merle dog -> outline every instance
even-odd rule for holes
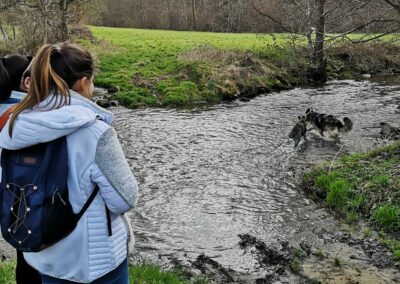
[[[328,132],[329,136],[332,138],[339,139],[339,134],[342,133],[351,131],[353,127],[353,123],[350,118],[346,117],[343,118],[343,122],[334,116],[316,112],[313,108],[306,109],[305,119],[308,129],[309,130],[313,129],[318,131],[321,136],[324,136],[324,131]]]

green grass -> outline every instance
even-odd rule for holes
[[[296,257],[294,258],[293,259],[289,261],[289,266],[292,272],[296,274],[299,274],[302,270],[301,261],[297,258]]]
[[[7,261],[9,262],[4,262],[0,263],[0,283],[5,284],[15,284],[15,262],[13,261]]]
[[[179,271],[163,271],[158,267],[154,265],[150,264],[142,264],[138,266],[129,265],[129,283],[140,284],[176,284],[195,283],[199,284],[207,282],[203,279],[200,278],[194,281],[184,280]],[[8,261],[6,262],[0,263],[0,283],[5,284],[15,284],[15,261]]]
[[[251,87],[255,80],[258,85],[269,88],[282,83],[273,76],[269,79],[268,74],[262,74],[261,78],[252,77],[248,74],[256,74],[255,70],[249,70],[255,66],[262,69],[268,69],[265,62],[289,57],[287,36],[283,35],[229,34],[197,32],[186,32],[96,27],[89,27],[97,40],[94,44],[88,40],[76,40],[81,44],[92,50],[98,56],[100,72],[96,76],[95,84],[105,87],[119,86],[120,90],[116,97],[123,105],[133,108],[144,106],[170,106],[174,107],[200,105],[219,102],[224,98],[237,96],[241,91],[237,88],[236,80],[241,81],[242,88]],[[271,63],[271,68],[278,68]],[[254,59],[259,61],[254,65]]]
[[[340,258],[336,256],[334,259],[334,265],[337,267],[341,267],[342,266],[342,262]]]
[[[326,163],[313,169],[304,175],[303,180],[303,186],[306,191],[319,200],[345,220],[351,223],[363,218],[369,222],[371,226],[377,230],[382,232],[380,237],[392,248],[395,258],[400,261],[400,243],[398,239],[400,229],[400,142],[393,145],[376,149],[364,154],[355,154],[343,157],[331,167],[331,162]],[[363,233],[367,236],[371,236],[372,232],[368,229]],[[386,236],[385,232],[398,237],[390,238]]]
[[[148,264],[143,264],[139,266],[129,266],[129,283],[142,284],[159,284],[157,283],[181,284],[188,283],[188,281],[181,279],[178,272],[163,271],[158,267],[154,265]]]
[[[253,95],[310,84],[310,74],[314,67],[303,48],[305,44],[304,38],[286,34],[271,34],[188,32],[176,31],[99,27],[91,26],[90,29],[95,39],[74,39],[80,44],[90,49],[97,56],[99,69],[95,81],[96,85],[106,87],[118,86],[120,91],[116,95],[116,99],[129,108],[145,107],[188,107],[213,104],[226,100],[231,100],[244,95]],[[337,77],[346,72],[351,75],[352,68],[359,71],[372,60],[360,60],[364,66],[359,68],[357,61],[346,65],[333,55],[328,55],[330,59],[327,69],[331,76]],[[352,52],[362,57],[364,52],[357,50]],[[389,66],[391,61],[384,58],[382,62]],[[297,46],[296,51],[291,47],[294,41]],[[388,57],[398,58],[389,53]],[[339,49],[336,53],[343,53]]]

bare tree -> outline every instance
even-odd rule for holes
[[[19,0],[17,1],[0,1],[1,24],[5,24],[12,27],[14,44],[18,49],[22,50],[33,51],[39,45],[50,42],[65,41],[71,37],[69,27],[73,24],[79,23],[85,15],[97,10],[95,4],[99,3],[103,0]],[[9,38],[5,30],[0,26],[0,31],[2,31],[3,37]],[[18,30],[18,35],[15,31],[16,26]]]
[[[318,81],[326,81],[325,63],[324,56],[324,50],[325,28],[325,21],[326,13],[325,8],[326,0],[317,0],[317,13],[316,34],[314,50],[314,57],[316,65],[316,71],[315,73]]]
[[[192,16],[192,30],[196,30],[196,25],[197,27],[196,21],[197,23],[196,8],[196,0],[191,0],[191,4]]]
[[[96,24],[127,27],[187,30],[193,30],[229,32],[283,32],[296,31],[298,35],[307,36],[310,47],[314,42],[317,17],[317,0],[118,0],[103,0],[107,8],[102,16],[102,20]],[[325,30],[329,32],[342,33],[358,26],[357,32],[386,32],[391,28],[382,21],[369,23],[370,19],[377,19],[386,12],[385,19],[397,9],[399,0],[325,0]],[[388,7],[392,7],[392,12],[388,11]],[[266,17],[266,13],[270,18]]]
[[[319,0],[282,0],[282,7],[285,15],[279,17],[268,9],[270,0],[260,0],[257,2],[253,2],[253,8],[267,20],[272,22],[280,27],[282,31],[307,37],[309,49],[309,54],[311,54],[315,64],[315,76],[317,80],[323,80],[326,78],[325,73],[325,64],[324,51],[335,44],[339,41],[346,40],[356,43],[369,41],[400,30],[400,22],[398,17],[394,17],[392,11],[395,5],[391,7],[387,3],[387,1],[397,4],[399,0]],[[364,34],[356,40],[348,35],[356,32]],[[333,31],[339,34],[333,35],[327,34],[326,30]],[[369,17],[364,17],[364,15],[369,15]]]

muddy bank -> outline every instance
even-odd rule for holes
[[[239,235],[239,246],[242,250],[243,255],[250,255],[257,263],[257,273],[248,274],[238,272],[222,265],[205,254],[200,254],[191,265],[183,265],[178,261],[174,262],[174,267],[185,272],[188,279],[195,279],[196,274],[206,278],[208,283],[253,283],[257,284],[266,283],[327,283],[331,284],[352,283],[400,283],[400,270],[396,269],[391,257],[391,252],[387,247],[380,244],[378,240],[359,238],[347,232],[328,232],[323,229],[314,228],[315,232],[319,236],[321,241],[318,246],[305,240],[296,243],[280,240],[268,244],[249,234]]]

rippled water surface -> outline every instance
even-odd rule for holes
[[[369,81],[334,81],[321,88],[298,89],[262,96],[247,102],[235,102],[203,110],[187,111],[163,110],[128,110],[124,108],[113,108],[117,118],[116,127],[130,164],[140,184],[140,200],[136,210],[130,215],[135,230],[137,250],[150,257],[167,256],[190,260],[203,252],[227,266],[238,270],[251,271],[255,261],[243,256],[238,247],[238,234],[249,233],[267,241],[279,238],[294,240],[304,236],[308,226],[318,218],[331,218],[322,213],[316,214],[317,209],[297,191],[294,171],[325,160],[331,160],[338,154],[364,150],[383,143],[374,137],[380,130],[373,127],[383,120],[398,126],[400,98],[400,85],[384,85]],[[343,146],[339,143],[310,134],[307,142],[294,149],[288,134],[299,116],[310,106],[318,111],[333,114],[339,117],[348,116],[354,121],[355,127],[351,133],[342,135]]]

